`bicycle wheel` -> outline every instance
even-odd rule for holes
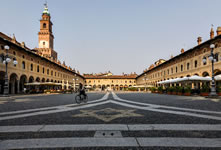
[[[86,102],[87,104],[88,98],[87,94],[86,97],[85,96],[83,100],[85,104]]]
[[[81,103],[81,96],[80,95],[76,95],[75,98],[76,103],[79,104]]]

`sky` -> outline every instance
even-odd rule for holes
[[[214,32],[221,25],[220,8],[221,4],[221,0],[47,0],[49,10],[53,24],[54,44],[54,48],[58,53],[58,58],[61,62],[65,61],[66,65],[70,66],[83,73],[97,73],[110,71],[114,74],[118,74],[135,72],[139,75],[145,69],[159,59],[163,59],[168,60],[172,54],[174,56],[180,54],[181,47],[187,50],[197,45],[197,37],[202,37],[203,41],[208,40],[212,23],[214,26]],[[44,7],[45,0],[0,0],[0,16],[1,20],[0,27],[0,31],[10,36],[15,35],[18,42],[24,41],[27,47],[32,48],[38,47],[38,34],[40,27],[40,20]]]

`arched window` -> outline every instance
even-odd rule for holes
[[[203,62],[203,65],[206,65],[207,63],[207,61]],[[208,58],[204,57],[202,58],[206,60]]]
[[[219,56],[217,52],[214,56],[214,57],[217,63],[219,60]]]
[[[39,66],[37,66],[37,72],[39,72]]]
[[[43,45],[45,45],[45,42],[43,42]]]
[[[181,65],[181,73],[183,70],[183,65]]]
[[[33,70],[33,64],[31,64],[30,69],[32,72]]]
[[[25,62],[23,60],[22,65],[22,69],[25,69]]]
[[[197,68],[197,60],[195,60],[194,65],[195,63],[195,68]]]
[[[187,70],[189,70],[190,64],[191,63],[187,63]]]
[[[46,28],[46,23],[43,23],[43,28]]]

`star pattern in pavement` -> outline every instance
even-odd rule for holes
[[[109,122],[113,120],[118,118],[131,117],[140,117],[144,116],[133,112],[136,110],[132,110],[122,109],[124,110],[109,108],[104,108],[106,109],[94,110],[80,110],[81,114],[73,115],[71,116],[74,117],[94,117],[101,120],[105,122]]]

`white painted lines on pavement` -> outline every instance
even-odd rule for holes
[[[0,133],[22,132],[42,132],[59,131],[63,131],[61,132],[68,131],[150,131],[154,131],[158,130],[163,131],[221,131],[221,124],[217,124],[213,125],[209,124],[127,124],[90,124],[92,125],[80,124],[76,125],[64,124],[65,125],[59,124],[61,125],[31,125],[11,126],[0,126]]]
[[[0,121],[3,120],[13,119],[26,117],[39,115],[55,113],[68,111],[80,109],[84,108],[91,107],[108,103],[108,101],[103,101],[106,100],[108,97],[109,93],[106,93],[102,98],[97,100],[91,101],[84,105],[74,104],[63,105],[51,107],[40,108],[32,109],[17,111],[8,112],[0,113],[0,115],[8,115],[15,114],[17,115],[9,116],[4,116],[0,118]],[[25,114],[18,114],[20,113],[27,113]],[[72,108],[71,107],[71,106],[77,106]],[[51,109],[56,109],[54,110],[49,110]],[[39,111],[37,112],[32,112],[34,111]],[[96,103],[99,102],[101,103]]]
[[[133,137],[128,137],[124,138],[55,138],[29,139],[11,140],[7,140],[0,142],[0,146],[2,150],[5,149],[17,149],[38,148],[58,148],[79,147],[140,147],[173,147],[190,147],[211,148],[216,148],[221,147],[221,139],[219,138],[211,138],[213,139],[205,138],[179,138],[161,137],[151,138],[141,137],[137,138]]]
[[[115,101],[110,100],[110,102],[116,104],[124,106],[133,108],[142,110],[146,110],[155,112],[168,113],[170,114],[181,115],[195,117],[209,119],[217,120],[221,120],[221,117],[214,116],[201,114],[197,114],[188,112],[176,111],[170,110],[156,109],[152,108],[133,105],[127,104],[128,103],[123,103]]]
[[[168,131],[221,131],[221,124],[214,124],[216,125],[208,124],[135,124],[131,125],[128,125],[128,130],[131,131],[143,131],[152,130],[157,131],[155,130]]]
[[[61,148],[66,147],[64,148],[71,147],[117,147],[137,147],[139,146],[137,143],[135,138],[48,138],[44,139],[32,139],[12,140],[7,140],[0,142],[0,147],[4,149],[18,149],[37,148]]]
[[[217,116],[216,115],[221,115],[221,112],[215,111],[209,111],[196,109],[192,109],[176,107],[167,106],[152,104],[136,102],[119,98],[116,94],[112,92],[113,96],[115,100],[107,100],[109,95],[108,91],[101,99],[90,101],[88,103],[84,105],[72,104],[56,106],[52,107],[40,108],[26,110],[9,112],[0,113],[0,116],[3,115],[10,115],[8,116],[2,116],[0,119],[0,121],[3,120],[13,119],[27,117],[39,115],[50,114],[76,110],[79,109],[87,108],[105,104],[110,103],[111,103],[123,106],[137,109],[151,111],[156,112],[167,113],[171,114],[188,116],[201,118],[217,120],[221,120],[221,117]],[[24,114],[18,114],[20,113],[26,113]],[[211,115],[213,114],[217,114],[215,115]],[[54,110],[49,110],[52,109]],[[11,115],[14,114],[16,115]]]
[[[178,115],[192,116],[193,117],[203,118],[217,120],[221,120],[221,117],[211,115],[212,114],[221,114],[221,112],[215,111],[209,111],[190,109],[176,107],[172,107],[160,105],[147,104],[147,103],[134,102],[132,101],[119,98],[116,94],[112,92],[114,99],[119,100],[117,101],[109,101],[112,103],[124,106],[138,109],[151,111],[156,112],[166,113]],[[168,110],[172,108],[174,109],[178,109],[176,110]],[[132,104],[137,104],[137,105],[130,105]],[[191,112],[187,112],[188,109]],[[143,106],[136,106],[138,105],[142,105]],[[163,109],[163,108],[167,108],[168,109]],[[208,114],[203,114],[203,113],[207,113]],[[130,103],[132,103],[131,104],[127,104]],[[210,115],[206,115],[209,114],[211,114]],[[186,111],[181,111],[184,110]],[[120,101],[122,102],[119,102]],[[159,109],[160,108],[162,109]]]
[[[129,103],[134,104],[140,105],[147,106],[154,108],[164,108],[171,109],[180,110],[189,111],[198,112],[212,114],[221,114],[221,112],[217,111],[212,111],[202,110],[196,109],[184,108],[169,106],[161,105],[153,104],[145,103],[137,102],[129,100],[122,99],[117,96],[113,91],[112,94],[114,98],[115,99],[120,101]]]
[[[107,101],[103,101],[105,102],[95,103],[85,105],[81,105],[76,107],[71,108],[67,108],[54,110],[43,111],[30,113],[26,114],[20,114],[12,116],[8,116],[2,117],[1,116],[0,121],[3,120],[14,119],[26,117],[41,115],[56,113],[64,112],[69,111],[78,110],[76,109],[81,109],[85,108],[92,107],[100,105],[106,104],[109,102]]]
[[[164,147],[192,147],[209,148],[216,148],[221,147],[221,139],[219,138],[211,138],[213,139],[205,138],[172,138],[164,137],[166,138],[158,137],[156,138],[137,138],[137,140],[140,146],[155,147],[153,146]]]

